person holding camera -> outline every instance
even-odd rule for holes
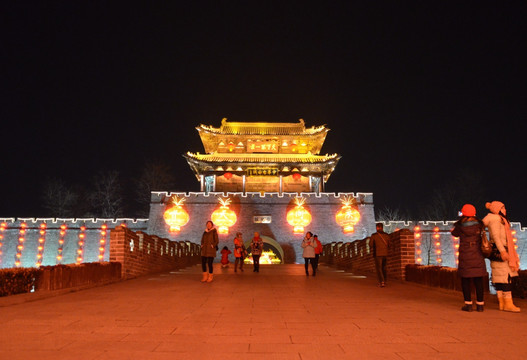
[[[465,204],[461,210],[461,218],[454,224],[454,228],[451,232],[452,235],[459,238],[459,255],[458,274],[461,278],[462,290],[465,303],[461,310],[470,312],[473,311],[473,304],[471,296],[471,284],[473,281],[476,291],[476,307],[478,312],[484,311],[484,288],[483,284],[484,278],[487,274],[485,261],[481,249],[481,234],[484,229],[483,222],[476,217],[476,210],[474,206],[470,204]]]

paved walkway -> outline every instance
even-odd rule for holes
[[[317,277],[306,277],[301,265],[261,266],[261,273],[253,273],[249,266],[244,273],[233,274],[232,264],[230,269],[215,269],[216,279],[211,283],[200,283],[201,272],[198,266],[182,271],[155,275],[104,286],[31,301],[35,294],[0,299],[0,359],[212,359],[442,359],[524,359],[527,347],[527,301],[516,301],[525,311],[519,314],[499,312],[494,298],[490,297],[484,313],[460,311],[462,300],[461,294],[403,282],[390,282],[386,288],[375,287],[375,279],[356,276],[322,266]]]

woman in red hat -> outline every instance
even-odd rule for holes
[[[476,291],[476,307],[478,312],[484,311],[484,297],[483,284],[484,278],[487,274],[484,257],[481,251],[481,233],[484,228],[483,222],[476,217],[476,210],[474,206],[470,204],[466,204],[461,208],[462,217],[454,224],[454,228],[451,232],[452,236],[459,237],[459,256],[458,273],[461,277],[463,294],[465,303],[461,310],[466,311],[473,311],[473,304],[471,296],[471,283],[474,283]]]

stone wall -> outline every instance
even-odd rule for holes
[[[303,238],[303,234],[297,235],[293,234],[293,227],[286,222],[287,211],[294,207],[294,203],[297,193],[245,193],[179,193],[153,192],[152,196],[147,233],[152,234],[172,240],[180,240],[200,243],[202,234],[205,228],[206,221],[210,220],[212,214],[219,206],[219,198],[228,197],[232,200],[230,207],[237,214],[237,223],[230,228],[229,234],[225,235],[220,234],[220,242],[219,249],[226,245],[232,252],[234,234],[239,231],[243,233],[246,242],[251,240],[255,231],[274,240],[283,248],[286,262],[303,263],[301,243]],[[312,222],[305,228],[304,233],[310,231],[319,235],[319,239],[323,244],[340,241],[348,242],[357,239],[363,239],[375,231],[375,225],[372,194],[366,193],[319,193],[302,193],[301,196],[306,200],[304,206],[312,214]],[[169,228],[162,217],[170,198],[174,195],[185,199],[183,207],[190,216],[189,222],[183,227],[179,233],[170,233]],[[341,200],[345,196],[353,196],[356,200],[361,218],[353,233],[344,234],[341,227],[336,223],[335,216],[342,206]],[[259,223],[254,219],[259,216],[268,216],[271,223]],[[219,261],[219,253],[216,261]]]
[[[345,243],[341,242],[326,244],[322,255],[320,261],[335,266],[339,269],[352,272],[375,274],[375,266],[373,253],[369,245],[369,238]],[[389,254],[387,258],[387,275],[388,279],[405,279],[405,271],[406,265],[415,263],[414,244],[414,236],[412,232],[406,229],[402,229],[390,234],[390,243]]]
[[[450,233],[454,225],[455,221],[394,221],[390,222],[383,222],[385,232],[393,232],[402,229],[407,229],[419,235],[419,242],[416,242],[416,263],[424,265],[433,265],[457,268],[457,247],[458,241]],[[517,222],[511,222],[511,228],[516,245],[518,246],[517,251],[520,258],[520,265],[521,269],[527,269],[527,229]],[[487,260],[487,269],[490,274],[490,264]]]
[[[59,218],[1,218],[0,223],[0,268],[28,267],[51,266],[62,264],[68,264],[98,262],[109,262],[109,249],[110,229],[122,224],[135,231],[146,230],[148,219],[131,219],[127,218],[113,219],[89,218],[75,218],[71,219]],[[81,261],[77,261],[80,255]]]
[[[182,268],[200,263],[200,246],[189,242],[175,242],[155,236],[151,236],[141,231],[135,232],[123,226],[119,226],[111,231],[110,238],[110,261],[121,263],[121,275],[123,279],[132,278],[151,273],[174,270]]]

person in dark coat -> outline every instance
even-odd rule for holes
[[[207,221],[205,230],[202,236],[201,243],[201,253],[203,276],[201,282],[213,282],[213,261],[216,256],[217,247],[219,242],[218,234],[216,229],[212,221]],[[207,265],[208,267],[208,273],[207,270]]]
[[[463,294],[465,303],[461,310],[466,311],[473,311],[473,303],[471,297],[471,284],[473,281],[476,291],[477,302],[476,303],[478,312],[484,311],[484,303],[483,282],[487,272],[484,257],[481,251],[481,233],[484,229],[483,222],[476,217],[476,210],[474,206],[470,204],[465,204],[461,210],[461,218],[454,224],[454,228],[451,232],[452,236],[459,237],[459,256],[458,273],[461,278]]]
[[[385,287],[387,279],[387,259],[390,239],[388,234],[384,232],[382,223],[377,223],[376,228],[377,232],[371,235],[369,242],[369,245],[372,250],[375,261],[376,272],[378,277],[380,287]]]

